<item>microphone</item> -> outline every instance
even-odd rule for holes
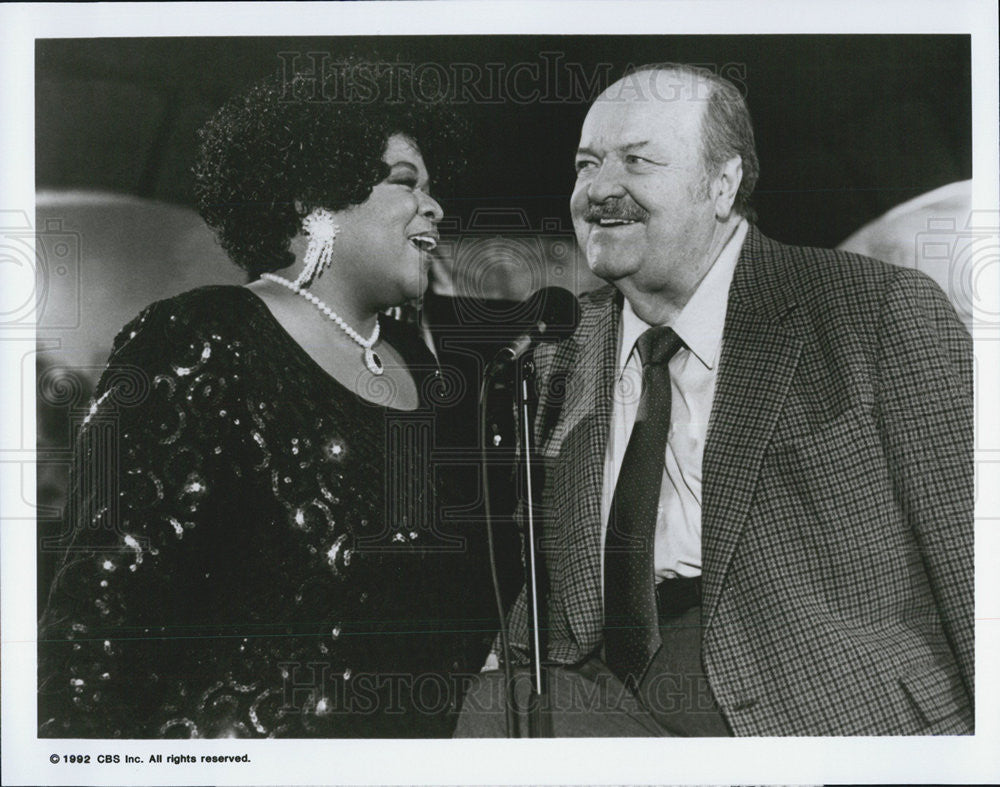
[[[569,337],[575,330],[579,322],[580,310],[577,298],[566,289],[557,287],[547,287],[534,292],[525,303],[525,310],[531,327],[499,350],[491,363],[493,367],[503,366],[517,361],[532,349],[537,342],[555,342]]]

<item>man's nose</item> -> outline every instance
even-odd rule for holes
[[[588,183],[587,196],[592,203],[601,203],[610,198],[623,196],[625,192],[622,183],[620,168],[615,161],[604,160]]]

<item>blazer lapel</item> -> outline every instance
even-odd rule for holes
[[[603,621],[601,587],[601,495],[605,453],[610,422],[615,368],[617,361],[617,333],[620,311],[615,289],[608,287],[597,291],[583,312],[580,325],[563,359],[556,358],[552,367],[555,373],[566,373],[565,401],[559,421],[552,435],[551,450],[559,455],[552,467],[552,489],[556,490],[554,502],[558,522],[555,561],[555,573],[564,580],[560,585],[574,596],[563,601],[575,640],[584,650],[599,641]]]
[[[770,242],[752,226],[745,242],[730,291],[719,371],[703,462],[702,539],[703,625],[711,623],[739,537],[748,517],[763,458],[797,366],[802,340],[781,324],[794,305],[794,294],[786,291],[781,270],[785,263],[778,245]]]

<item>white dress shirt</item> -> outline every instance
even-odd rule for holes
[[[699,576],[701,572],[702,460],[715,388],[730,284],[748,228],[746,221],[742,221],[671,327],[685,343],[669,362],[671,382],[671,425],[666,448],[655,537],[654,570],[658,583],[662,578]],[[639,336],[651,326],[640,319],[625,300],[618,336],[619,355],[610,429],[605,459],[602,495],[602,545],[617,480],[636,415],[641,392],[641,362],[635,344]]]

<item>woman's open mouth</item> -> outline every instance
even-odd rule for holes
[[[416,247],[419,251],[428,252],[433,251],[438,244],[438,236],[433,233],[422,233],[409,236],[410,243]]]

